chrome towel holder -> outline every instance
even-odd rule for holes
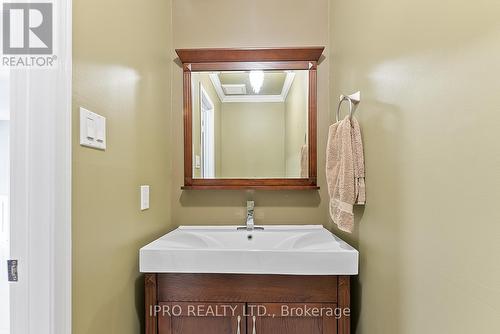
[[[349,118],[353,118],[352,117],[357,107],[361,100],[361,95],[360,91],[358,91],[354,93],[349,95],[341,95],[339,99],[339,102],[336,115],[336,121],[339,122],[340,118],[340,111],[342,104],[345,100],[349,102]]]

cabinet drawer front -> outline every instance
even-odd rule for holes
[[[185,301],[192,302],[196,301],[211,302],[300,302],[325,303],[337,303],[337,276],[304,276],[282,275],[251,275],[229,274],[158,274],[158,300],[162,302],[171,301]]]

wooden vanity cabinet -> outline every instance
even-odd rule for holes
[[[145,277],[146,334],[247,334],[350,334],[350,276],[313,276],[267,275],[213,274],[162,274],[147,273]]]

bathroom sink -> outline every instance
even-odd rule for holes
[[[150,273],[221,273],[266,274],[316,275],[356,275],[358,271],[358,252],[353,248],[321,226],[315,225],[296,226],[292,225],[271,226],[267,225],[264,230],[238,230],[236,226],[181,226],[140,249],[140,271]]]

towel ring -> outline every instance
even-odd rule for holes
[[[360,93],[359,91],[355,93],[350,95],[341,95],[337,110],[336,117],[336,121],[339,122],[340,118],[340,112],[342,104],[342,102],[347,101],[349,102],[349,118],[351,119],[360,101]]]

